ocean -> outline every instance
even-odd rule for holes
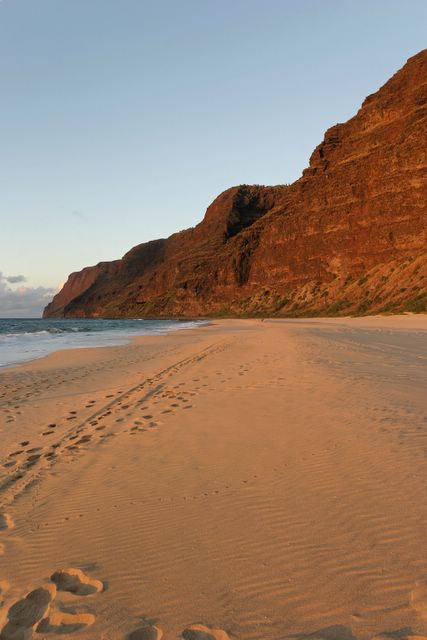
[[[117,345],[129,343],[129,337],[149,335],[164,335],[172,331],[200,326],[207,322],[199,321],[125,319],[116,320],[101,319],[0,319],[0,367],[4,367],[43,357],[57,350]]]

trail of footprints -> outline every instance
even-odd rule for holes
[[[32,640],[35,634],[70,634],[81,631],[95,623],[96,617],[93,613],[63,606],[57,599],[58,592],[68,592],[77,598],[97,595],[104,591],[104,583],[88,575],[79,568],[67,567],[56,571],[51,575],[50,582],[41,585],[10,606],[7,612],[6,621],[0,632],[0,640]],[[185,640],[230,640],[230,635],[222,629],[195,623],[184,628],[180,635]],[[163,630],[158,626],[147,622],[126,635],[124,640],[162,640]],[[427,582],[417,583],[411,594],[411,604],[422,619],[427,620]],[[398,636],[401,640],[427,640],[426,637],[409,630],[403,635],[401,629]],[[390,632],[385,635],[377,635],[371,640],[385,640],[396,636]],[[0,599],[8,590],[8,583],[0,581]],[[2,515],[2,522],[10,521],[10,516]],[[4,605],[0,600],[0,607]],[[317,637],[315,632],[312,636]]]
[[[168,387],[166,381],[186,366],[201,360],[210,354],[224,349],[225,345],[208,348],[196,356],[177,363],[130,389],[106,395],[106,404],[97,411],[96,400],[88,400],[84,408],[95,411],[78,425],[72,426],[78,419],[78,412],[72,409],[63,419],[71,425],[66,435],[46,447],[32,447],[29,440],[20,441],[18,449],[10,452],[2,467],[13,472],[0,486],[3,491],[23,479],[23,490],[34,480],[26,478],[29,470],[36,468],[42,461],[53,464],[58,454],[65,450],[71,454],[81,451],[97,436],[99,444],[117,434],[113,430],[113,426],[125,422],[127,428],[121,432],[133,435],[155,429],[169,416],[180,410],[193,408],[193,397],[211,389],[207,381],[208,375],[192,378],[192,391],[186,391],[186,383],[179,383]],[[10,607],[7,614],[7,621],[0,633],[0,640],[30,640],[34,633],[71,633],[82,630],[96,622],[93,613],[64,610],[55,606],[58,591],[67,591],[77,596],[85,597],[101,593],[104,588],[103,583],[86,575],[81,569],[66,568],[55,572],[51,577],[51,582],[35,589]],[[186,640],[230,640],[226,631],[199,624],[192,624],[185,628],[181,635]],[[423,620],[427,622],[427,582],[422,581],[415,586],[410,596],[411,605]],[[147,623],[132,631],[126,636],[127,640],[161,640],[163,632],[159,627]],[[0,512],[0,533],[14,528],[13,519],[7,514]],[[6,423],[15,421],[20,414],[20,405],[14,405],[13,410],[5,407]],[[52,422],[43,429],[41,435],[47,438],[54,436],[59,423]],[[0,608],[9,588],[8,582],[0,580]],[[201,498],[220,493],[219,489],[198,495],[182,496],[184,500]],[[239,366],[235,373],[242,378],[250,371],[249,363]],[[233,380],[222,372],[215,372],[221,385]],[[427,640],[427,638],[410,633],[408,639]],[[241,480],[244,485],[257,479],[257,475]],[[281,377],[273,381],[280,386],[284,382]],[[0,541],[0,557],[4,552],[4,545]],[[233,489],[227,485],[222,490]],[[130,419],[134,423],[129,426]]]
[[[68,567],[57,570],[51,575],[50,582],[41,585],[10,606],[7,612],[6,621],[0,632],[0,640],[31,640],[34,634],[69,634],[80,631],[93,624],[96,620],[96,616],[92,613],[66,608],[57,601],[57,592],[69,592],[78,598],[96,595],[104,591],[104,582],[91,577],[78,568]],[[182,637],[186,640],[229,640],[229,636],[224,630],[209,627],[199,624],[191,624],[182,631]],[[127,640],[161,640],[164,632],[158,627],[147,623],[132,631],[126,636]],[[0,513],[0,532],[14,527],[13,520],[9,514]],[[0,607],[3,606],[3,596],[9,591],[9,584],[5,581],[0,581]]]
[[[41,472],[55,463],[59,455],[65,453],[71,457],[85,450],[91,443],[103,444],[119,433],[125,433],[132,436],[157,429],[163,422],[180,410],[191,410],[194,405],[194,397],[212,390],[208,376],[200,375],[191,380],[191,389],[187,390],[187,384],[183,382],[168,386],[168,379],[176,375],[184,367],[199,362],[208,356],[224,350],[227,345],[223,343],[209,347],[195,356],[177,363],[156,374],[130,389],[105,395],[106,404],[98,409],[96,399],[87,400],[84,408],[91,412],[81,423],[77,410],[71,410],[56,423],[47,424],[40,434],[50,443],[43,447],[34,447],[29,440],[24,440],[19,443],[19,448],[9,453],[7,458],[1,463],[6,474],[0,481],[0,494],[3,504],[10,497],[10,489],[15,492],[13,498],[27,488]],[[216,371],[217,382],[221,385],[246,376],[250,371],[251,361],[232,368],[227,372]],[[55,435],[58,427],[64,424],[70,428],[56,440]],[[285,384],[284,378],[277,377],[267,381],[268,385],[275,384],[279,386]],[[250,389],[262,386],[264,385],[245,385]],[[258,359],[253,363],[263,363],[263,359]],[[204,495],[192,497],[207,497],[205,492]],[[192,499],[189,495],[182,499]],[[245,478],[243,484],[249,481]]]
[[[115,423],[126,422],[138,411],[138,419],[134,418],[132,427],[122,430],[130,435],[157,428],[160,423],[157,413],[166,417],[180,409],[192,409],[192,396],[208,385],[201,383],[195,391],[187,392],[183,382],[168,388],[164,379],[175,375],[182,367],[201,360],[219,347],[211,347],[194,357],[182,361],[157,374],[131,389],[106,396],[107,404],[93,413],[76,427],[71,427],[62,438],[46,447],[32,447],[29,439],[21,441],[18,448],[10,453],[3,463],[3,469],[12,471],[0,485],[6,499],[8,489],[22,480],[21,492],[35,480],[28,472],[45,461],[52,464],[59,453],[65,450],[71,453],[85,447],[97,434],[100,441],[116,434],[111,430]],[[93,595],[103,590],[103,582],[90,578],[79,569],[67,568],[53,573],[50,583],[40,586],[12,605],[7,612],[7,621],[0,633],[1,640],[30,640],[34,633],[71,633],[81,630],[95,622],[95,617],[92,613],[63,610],[54,606],[58,591],[67,591],[77,596]],[[227,640],[228,636],[224,631],[197,624],[186,628],[181,635],[188,640]],[[132,640],[160,640],[163,634],[160,628],[147,624],[131,632],[128,636]],[[0,533],[14,528],[14,521],[7,513],[0,513]],[[40,434],[47,438],[54,436],[59,423],[51,422]],[[9,587],[5,581],[0,582],[0,607]],[[71,424],[78,419],[78,412],[72,409],[64,419]],[[96,409],[96,400],[88,400],[85,409]],[[0,555],[4,554],[4,545],[0,541]],[[15,416],[10,415],[6,422],[15,421]],[[109,424],[102,424],[110,417]],[[108,428],[108,433],[101,433]],[[13,497],[19,496],[20,490]],[[139,397],[145,391],[143,398]],[[4,411],[9,414],[10,409]]]
[[[10,503],[38,479],[43,472],[54,464],[60,454],[74,455],[87,448],[90,443],[102,444],[119,433],[134,435],[156,429],[164,420],[173,415],[179,410],[191,410],[193,406],[193,397],[204,390],[208,385],[197,378],[192,381],[200,384],[190,391],[186,390],[186,383],[181,382],[171,386],[167,385],[168,378],[176,375],[183,368],[201,361],[209,355],[224,350],[227,345],[219,344],[210,346],[194,356],[187,358],[168,367],[130,389],[106,395],[106,404],[97,409],[97,401],[93,399],[87,401],[85,409],[94,410],[79,423],[78,411],[72,410],[58,422],[47,424],[40,434],[50,443],[45,446],[31,446],[31,440],[21,440],[18,448],[11,452],[1,463],[4,473],[0,479],[0,496],[3,506]],[[68,423],[70,427],[56,440],[55,435],[58,427]],[[124,428],[120,429],[122,423]]]
[[[43,585],[30,592],[23,598],[14,603],[9,609],[7,615],[7,621],[0,634],[1,640],[31,640],[33,632],[42,633],[71,633],[82,629],[94,623],[96,618],[93,614],[67,611],[60,609],[51,609],[51,605],[55,601],[58,591],[67,591],[77,596],[87,596],[104,590],[102,582],[92,579],[79,569],[71,568],[65,568],[54,573],[51,577],[51,582]]]
[[[96,441],[101,444],[117,434],[113,429],[115,423],[125,422],[126,428],[120,431],[132,435],[156,429],[162,422],[160,418],[166,419],[180,409],[192,409],[193,397],[210,389],[207,381],[209,376],[203,375],[192,379],[192,391],[185,391],[186,383],[179,383],[169,387],[164,380],[174,375],[183,367],[195,361],[199,361],[214,350],[210,349],[194,358],[185,360],[170,367],[131,389],[105,395],[107,404],[93,413],[80,424],[69,431],[61,440],[54,442],[48,447],[31,447],[29,440],[19,442],[20,449],[11,452],[3,465],[6,469],[12,468],[13,472],[0,488],[6,489],[20,480],[24,481],[21,489],[15,496],[27,488],[35,480],[28,476],[28,471],[32,469],[37,472],[43,462],[47,465],[53,465],[58,455],[64,451],[70,455],[84,451],[90,443]],[[182,495],[181,500],[206,499],[226,492],[238,490],[243,486],[249,486],[258,480],[255,474],[241,479],[238,486],[225,485],[194,495]],[[50,422],[42,432],[43,436],[55,435],[55,430],[59,424]],[[250,363],[240,365],[234,373],[243,377],[249,370]],[[63,419],[72,423],[79,418],[77,411],[71,410]],[[220,371],[216,373],[222,383],[232,379]],[[87,400],[86,409],[96,409],[97,400]],[[274,474],[286,473],[287,461],[282,468],[273,469]],[[278,378],[279,385],[283,378]],[[133,424],[129,425],[131,417]],[[145,392],[141,399],[141,392]]]
[[[10,501],[10,489],[14,490],[13,499],[28,488],[39,477],[41,473],[52,466],[60,455],[64,460],[64,452],[71,462],[75,455],[85,450],[91,444],[102,444],[120,433],[132,436],[157,429],[163,422],[180,410],[189,410],[193,408],[194,397],[212,389],[207,375],[201,375],[191,380],[191,388],[187,390],[187,383],[182,382],[172,385],[167,384],[168,380],[183,368],[201,360],[211,354],[224,350],[225,344],[208,348],[194,357],[186,359],[169,367],[130,389],[105,395],[106,404],[97,409],[97,401],[93,399],[86,401],[85,408],[92,412],[79,423],[79,413],[73,409],[57,423],[47,424],[40,434],[50,443],[44,447],[34,447],[29,440],[24,440],[19,443],[19,448],[11,452],[2,464],[7,476],[0,478],[0,498],[3,504]],[[227,372],[216,371],[220,385],[233,379],[229,374],[234,374],[234,378],[246,376],[250,370],[251,361],[232,368]],[[191,496],[182,496],[183,501],[211,496],[233,489],[226,485],[221,491],[217,488],[213,491]],[[70,427],[60,438],[55,439],[56,428],[69,423]],[[267,382],[281,387],[286,381],[280,377],[275,377]],[[241,479],[243,484],[252,483],[257,476]],[[254,384],[246,387],[253,388]]]
[[[55,374],[47,378],[43,372],[31,371],[13,372],[10,383],[8,371],[2,371],[2,384],[0,392],[0,403],[9,408],[1,408],[6,413],[12,413],[12,409],[21,409],[16,403],[24,403],[30,399],[32,403],[35,398],[47,392],[52,393],[64,384],[67,388],[71,385],[93,376],[98,370],[109,371],[114,371],[123,364],[124,359],[120,350],[116,356],[105,361],[75,367],[71,369],[60,367],[55,370]],[[147,353],[145,347],[135,346],[134,344],[133,349],[135,356],[132,360],[125,358],[126,364],[135,364],[141,362],[147,362],[158,358],[159,353],[151,354]],[[178,347],[170,346],[162,351],[161,355],[173,353]],[[7,417],[7,421],[14,421],[13,415]]]
[[[96,616],[92,613],[67,609],[56,600],[58,592],[68,592],[77,597],[85,597],[95,595],[104,591],[104,585],[100,580],[90,577],[79,568],[67,567],[54,572],[51,577],[50,582],[41,585],[10,606],[7,613],[7,620],[0,632],[0,640],[31,640],[34,634],[69,634],[80,631],[93,624],[96,620]],[[182,637],[186,640],[229,640],[229,636],[224,630],[212,628],[199,624],[193,624],[185,628],[182,633]],[[159,627],[147,623],[132,631],[126,636],[127,640],[161,640],[163,632]],[[8,590],[8,584],[0,582],[0,596]]]
[[[7,620],[0,633],[0,640],[31,640],[34,633],[42,634],[51,633],[69,634],[83,629],[93,624],[96,618],[92,613],[66,610],[60,604],[56,609],[52,606],[56,598],[58,591],[65,591],[78,596],[88,596],[103,592],[104,584],[99,580],[90,577],[79,568],[67,567],[54,572],[51,577],[51,582],[38,587],[10,606],[7,613]],[[159,628],[147,625],[131,632],[130,636],[135,640],[141,640],[151,638],[161,638],[163,634]],[[9,514],[0,513],[0,532],[14,528],[13,520]],[[3,597],[9,589],[7,581],[0,581],[0,607],[3,606]]]

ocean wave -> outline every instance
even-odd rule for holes
[[[45,329],[24,330],[5,332],[0,332],[0,338],[5,337],[10,338],[28,336],[37,336],[35,337],[46,335],[59,335],[64,334],[102,332],[107,330],[101,327],[49,327]]]
[[[45,335],[47,336],[50,335],[69,333],[60,329],[50,328],[49,329],[43,330],[25,331],[15,332],[0,334],[0,338],[17,338],[28,337],[32,336],[35,337],[39,337]]]
[[[41,357],[59,349],[65,349],[116,345],[128,343],[132,337],[152,335],[160,336],[181,329],[191,329],[206,324],[206,321],[185,320],[181,321],[173,320],[156,320],[132,319],[115,320],[93,319],[54,319],[50,320],[34,319],[11,320],[7,319],[0,319],[1,368]]]

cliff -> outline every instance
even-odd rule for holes
[[[427,49],[413,57],[376,93],[366,98],[358,113],[346,123],[336,125],[327,131],[321,144],[315,149],[301,178],[290,186],[241,186],[228,189],[210,205],[201,224],[167,238],[138,245],[119,260],[90,267],[72,275],[45,310],[44,316],[169,317],[201,316],[225,314],[242,315],[270,314],[293,315],[368,313],[382,311],[427,310],[427,259],[426,226],[427,200]]]

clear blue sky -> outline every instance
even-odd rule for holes
[[[56,287],[70,272],[99,261],[118,258],[134,245],[198,223],[211,200],[228,186],[240,183],[279,184],[297,179],[326,128],[355,114],[365,96],[377,89],[411,56],[426,46],[427,1],[419,0],[0,0],[0,273],[0,316],[11,313],[20,289],[21,312],[31,314],[41,305],[44,288]],[[22,274],[26,282],[10,282]]]

